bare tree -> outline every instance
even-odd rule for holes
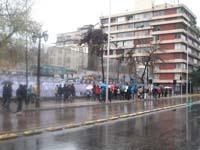
[[[147,83],[148,81],[148,75],[149,71],[148,70],[150,66],[151,72],[152,75],[154,73],[154,69],[156,62],[156,61],[161,60],[160,56],[156,53],[159,49],[158,44],[156,41],[154,44],[148,44],[147,51],[146,49],[144,53],[144,48],[143,48],[139,45],[142,45],[147,43],[149,42],[145,39],[143,39],[135,41],[133,48],[130,49],[125,55],[128,68],[129,76],[130,78],[134,78],[138,80],[142,83],[144,83],[145,75],[147,71]],[[144,66],[142,73],[138,72],[138,66],[140,65]],[[138,48],[142,50],[142,55],[139,56],[137,52],[136,51]]]
[[[27,34],[29,38],[29,40],[32,35],[33,32],[37,32],[41,29],[41,25],[38,23],[32,20],[30,16],[32,5],[32,0],[0,0],[0,30],[1,28],[0,37],[0,53],[1,65],[3,62],[3,64],[7,62],[14,64],[19,60],[19,61],[23,60],[22,57],[25,57],[20,54],[24,54],[25,48],[25,38]]]

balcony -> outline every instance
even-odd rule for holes
[[[185,73],[188,71],[185,69],[181,69],[175,68],[177,69],[170,69],[166,70],[156,69],[153,71],[156,73]]]

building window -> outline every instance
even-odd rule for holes
[[[138,28],[144,28],[149,26],[149,22],[137,22],[139,23],[135,23],[134,27],[137,29]]]
[[[162,10],[161,11],[157,11],[153,12],[153,16],[162,16],[166,13]]]
[[[139,20],[143,18],[143,14],[136,14],[135,16],[135,20]]]
[[[128,24],[127,27],[128,25],[128,29],[130,29],[134,28],[134,24]]]
[[[180,39],[181,37],[181,33],[176,33],[175,36],[176,39]]]
[[[145,27],[144,22],[138,22],[140,23],[135,23],[134,26],[136,28],[144,28]]]
[[[160,40],[160,36],[159,35],[155,35],[154,37],[154,41],[156,41]]]
[[[116,22],[116,18],[111,18],[111,23],[115,23]]]
[[[128,25],[118,25],[117,28],[117,30],[123,30],[128,28]]]
[[[186,45],[178,43],[176,44],[175,45],[175,50],[186,50]]]
[[[154,31],[160,31],[160,26],[154,26],[153,30],[154,28]]]
[[[111,26],[111,31],[116,31],[117,30],[117,26]]]
[[[124,41],[124,47],[132,47],[133,45],[133,41]]]
[[[143,30],[145,31],[137,31],[135,32],[135,36],[142,36],[149,35],[149,31],[147,30]]]
[[[101,22],[103,24],[108,24],[108,19],[102,19]]]
[[[176,69],[186,69],[186,64],[178,63],[176,65]]]
[[[189,47],[187,48],[188,52],[188,53],[192,53],[192,49]]]
[[[194,58],[193,60],[194,64],[197,64],[198,62],[198,60]]]
[[[132,21],[133,19],[133,15],[129,15],[127,16],[126,17],[127,22],[128,21]]]
[[[126,21],[125,18],[126,17],[118,17],[117,20],[117,22],[122,22]]]
[[[124,38],[129,37],[133,37],[134,33],[132,32],[125,32],[123,33],[119,33],[117,34],[117,38]]]
[[[121,41],[122,42],[117,42],[118,47],[123,47],[124,45],[125,44]]]

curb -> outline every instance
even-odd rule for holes
[[[120,116],[115,116],[108,118],[108,120],[115,120],[120,118]]]
[[[96,120],[91,120],[93,121],[85,121],[83,124],[82,122],[82,126],[91,125],[96,123]]]
[[[18,137],[18,135],[14,133],[9,133],[11,134],[6,134],[0,135],[0,140],[4,140],[13,139]]]
[[[48,127],[50,128],[46,128],[46,132],[47,131],[51,132],[61,130],[64,128],[62,127]]]
[[[97,103],[99,102],[92,104],[86,104],[80,105],[82,104],[69,106],[68,105],[64,106],[59,105],[61,106],[52,107],[52,106],[44,108],[46,107],[41,108],[43,107],[39,108],[35,108],[24,110],[25,111],[42,111],[56,109],[71,108],[83,107],[94,106],[106,105],[115,104],[130,103],[134,102],[136,100],[132,101],[134,100],[126,100],[118,101],[120,100],[116,101],[114,100],[113,102],[109,103]],[[181,98],[181,95],[177,95],[179,96],[166,97],[162,97],[156,100],[164,100],[172,98],[177,99],[177,98]],[[200,96],[200,94],[193,94],[191,95],[187,95],[190,97]],[[186,98],[187,97],[186,95],[182,95],[182,98]],[[150,100],[151,99],[147,99],[146,101]],[[90,102],[89,100],[88,102]]]
[[[12,133],[0,135],[0,141],[5,140],[13,139],[19,137],[20,135],[25,136],[30,136],[47,132],[52,132],[62,130],[74,128],[86,126],[102,123],[111,121],[134,117],[141,116],[145,114],[148,114],[160,111],[165,110],[175,109],[179,107],[184,107],[188,106],[184,103],[185,104],[180,104],[171,106],[167,106],[162,108],[158,108],[151,110],[146,110],[142,112],[138,112],[134,113],[121,115],[117,116],[113,116],[105,119],[92,120],[83,122],[79,124],[67,124],[63,126],[51,127],[46,128],[37,130],[28,130],[21,133]],[[191,103],[194,104],[196,103]]]
[[[43,133],[41,132],[43,131],[35,130],[26,130],[28,131],[24,131],[23,134],[23,135],[28,136],[39,134]]]
[[[75,128],[81,126],[81,124],[68,124],[64,126],[64,129]]]

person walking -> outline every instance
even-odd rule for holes
[[[7,110],[10,110],[10,105],[12,94],[12,88],[11,84],[7,84],[5,90],[5,100],[4,105]]]
[[[100,89],[98,85],[95,87],[95,100],[97,98],[100,103]]]
[[[3,96],[3,101],[2,106],[5,107],[7,99],[7,84],[4,84],[3,89],[2,98]]]
[[[67,98],[68,100],[67,87],[65,83],[63,89],[63,94],[64,96],[63,101],[66,102]]]
[[[62,88],[61,83],[58,87],[58,100],[62,101],[62,92],[63,94],[62,90],[63,92]]]
[[[26,104],[28,105],[29,104],[32,97],[32,87],[31,84],[27,90],[27,97]]]
[[[17,109],[17,114],[21,114],[22,111],[23,101],[25,97],[25,93],[26,94],[24,90],[23,85],[20,84],[17,90],[16,91],[16,95],[18,104]]]
[[[108,90],[108,98],[111,103],[112,100],[112,91],[110,87]]]
[[[92,92],[92,96],[94,101],[96,100],[96,89],[97,85],[95,84],[93,84]]]
[[[58,86],[57,84],[54,90],[55,97],[56,99],[56,103],[58,100]]]
[[[33,84],[35,85],[32,85],[32,91],[31,89],[32,93],[31,98],[31,103],[37,102],[36,101],[36,100],[38,93],[37,89],[37,85]]]
[[[76,92],[74,84],[72,84],[71,87],[72,100],[73,101],[74,101],[76,94]]]

